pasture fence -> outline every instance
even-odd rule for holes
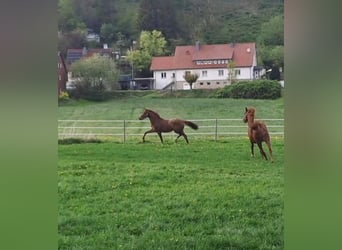
[[[58,139],[74,138],[89,139],[100,139],[118,141],[125,143],[127,141],[132,139],[136,140],[137,138],[141,139],[145,131],[151,128],[148,120],[139,121],[141,120],[58,120]],[[243,124],[242,119],[188,119],[199,125],[199,130],[193,130],[185,125],[185,133],[191,137],[211,139],[216,141],[228,136],[247,136],[247,124]],[[258,119],[264,121],[268,128],[271,137],[274,136],[284,136],[284,119]],[[173,133],[163,133],[163,137],[166,138],[170,137],[174,140],[177,134]],[[157,136],[156,132],[147,135],[147,141],[150,137]],[[155,140],[159,140],[158,136]]]

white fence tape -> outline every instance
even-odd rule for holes
[[[58,139],[73,138],[84,138],[84,139],[105,137],[108,139],[127,141],[130,136],[132,137],[143,136],[144,132],[151,128],[148,120],[139,121],[141,120],[58,120]],[[193,130],[185,126],[185,133],[188,135],[192,135],[197,137],[204,136],[206,137],[211,136],[216,140],[223,136],[247,135],[247,124],[243,124],[242,119],[188,119],[199,125],[199,130]],[[284,119],[258,119],[264,121],[267,125],[269,132],[271,136],[284,136]],[[162,135],[170,134],[173,138],[176,134],[172,133],[166,133]],[[151,136],[155,133],[147,135]]]

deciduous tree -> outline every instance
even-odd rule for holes
[[[133,65],[134,69],[141,73],[143,72],[147,72],[151,63],[152,56],[160,56],[166,53],[165,47],[166,45],[166,41],[164,37],[160,31],[154,30],[152,31],[142,31],[138,43],[138,48],[129,50],[127,56],[128,61]]]
[[[199,77],[199,74],[195,73],[185,73],[183,76],[183,77],[188,84],[189,82],[190,88],[192,91],[192,87],[193,83],[195,83]]]
[[[103,89],[108,90],[114,89],[117,87],[117,83],[118,73],[116,65],[112,59],[110,58],[98,55],[93,56],[88,58],[82,59],[72,64],[71,69],[73,75],[77,80],[77,84],[79,84],[89,88]]]

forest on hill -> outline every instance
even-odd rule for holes
[[[138,40],[142,31],[149,31],[156,30],[161,31],[167,42],[167,53],[171,55],[176,45],[194,44],[196,40],[204,44],[239,42],[256,42],[262,57],[257,59],[263,64],[270,66],[276,62],[279,66],[283,67],[283,47],[284,43],[283,28],[283,22],[284,0],[175,0],[171,1],[155,0],[58,0],[58,27],[59,33],[58,48],[65,56],[67,48],[100,47],[105,43],[112,48],[120,50],[123,55],[132,46],[132,42]],[[86,37],[89,31],[100,35],[100,42],[87,42]]]

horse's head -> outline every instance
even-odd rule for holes
[[[243,120],[244,123],[247,123],[249,118],[251,117],[254,121],[254,118],[255,108],[251,107],[247,108],[246,106]]]
[[[141,113],[141,117],[140,115],[139,120],[142,120],[148,117],[149,117],[149,110],[145,109],[143,113],[142,115]]]

